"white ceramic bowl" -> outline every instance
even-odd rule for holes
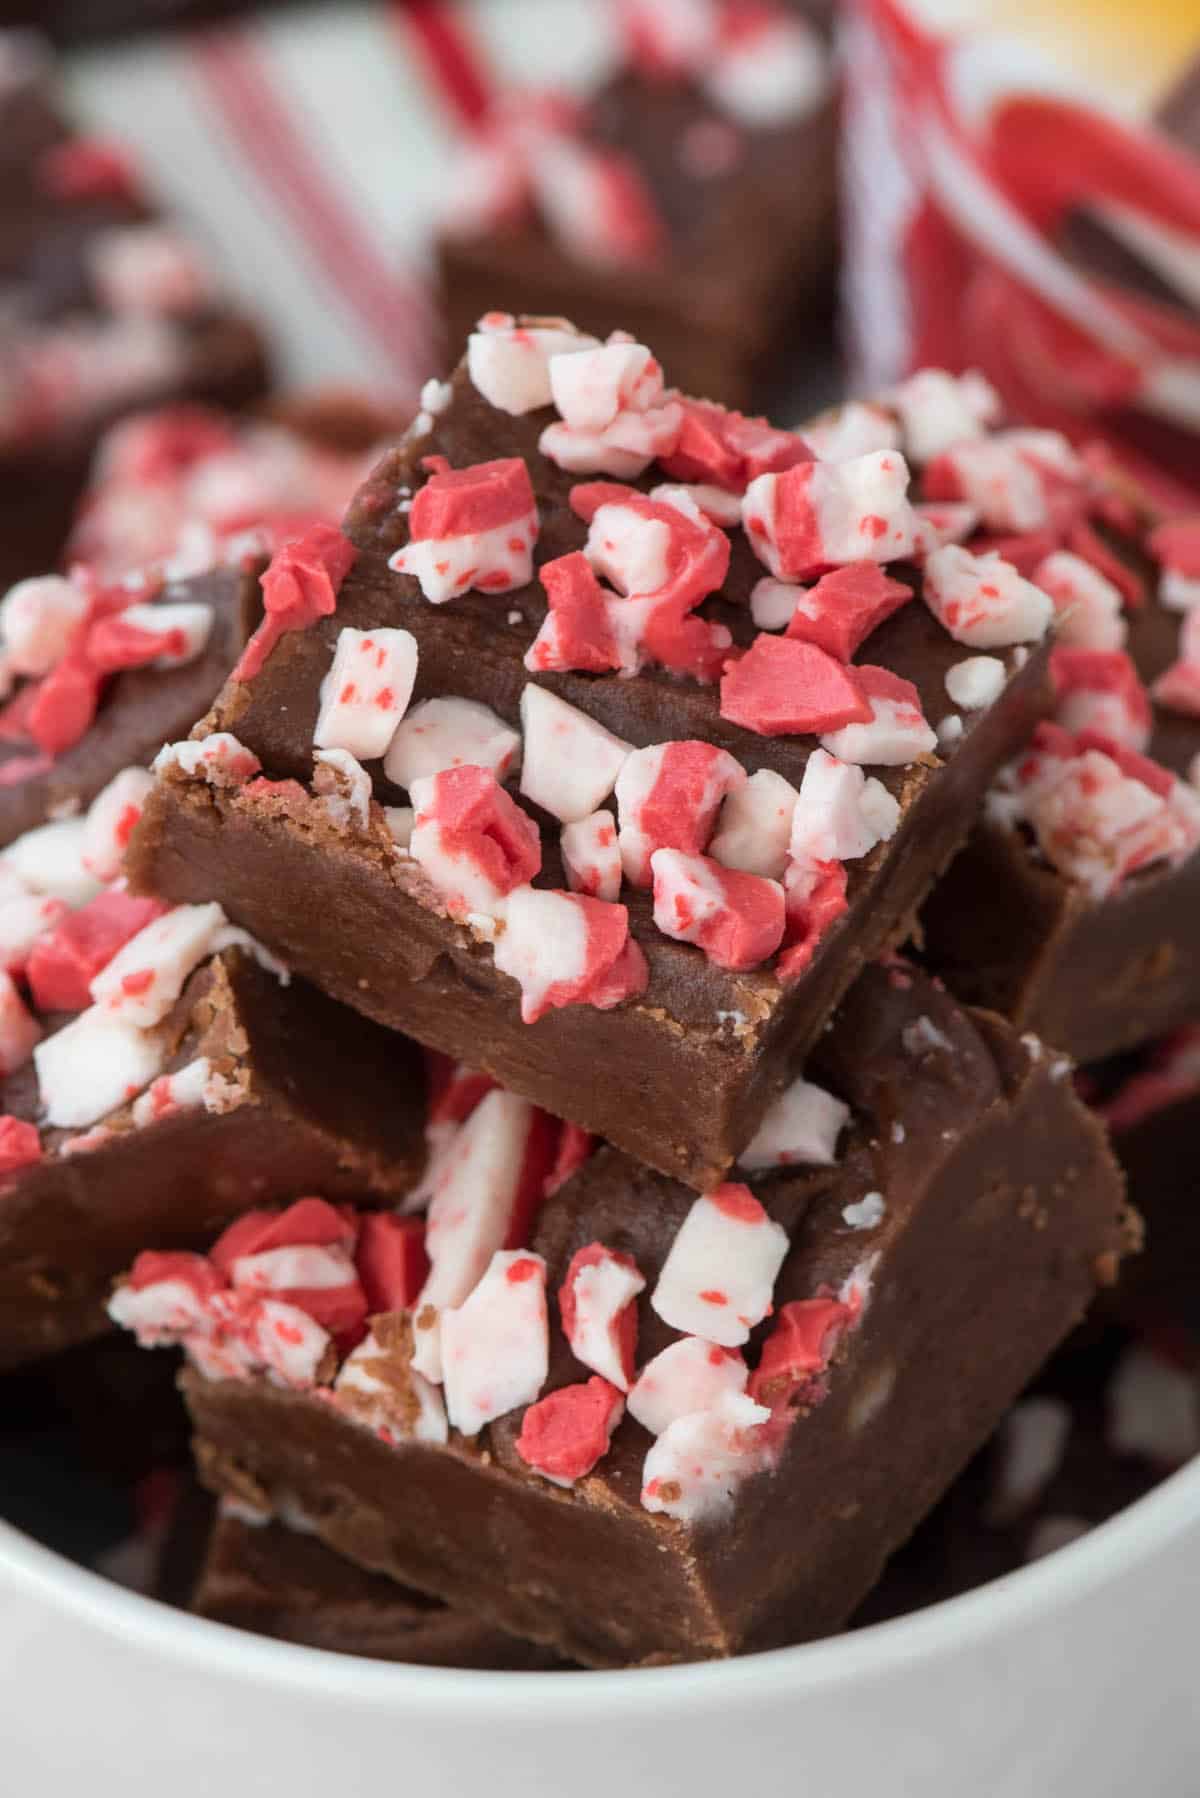
[[[189,1617],[119,1590],[0,1524],[0,1791],[40,1798],[141,1798],[343,1798],[408,1791],[426,1798],[508,1798],[552,1791],[561,1798],[883,1798],[1194,1798],[1200,1783],[1200,1463],[1187,1468],[1106,1526],[1030,1568],[912,1617],[820,1643],[723,1664],[612,1674],[495,1674],[400,1667],[283,1645]]]

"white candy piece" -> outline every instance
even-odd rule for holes
[[[151,774],[143,769],[130,767],[120,771],[101,791],[93,801],[86,815],[81,859],[84,870],[98,881],[109,883],[120,873],[128,840],[154,782]]]
[[[272,1382],[299,1389],[307,1389],[315,1384],[320,1369],[332,1346],[330,1334],[302,1309],[279,1299],[263,1298],[242,1321],[245,1347],[252,1365],[263,1368]],[[215,1305],[223,1295],[217,1294],[214,1300]]]
[[[1025,578],[996,552],[978,556],[955,544],[936,549],[926,560],[923,598],[937,619],[955,640],[973,648],[988,649],[1041,640],[1055,615],[1051,597]]]
[[[473,384],[489,404],[513,416],[521,416],[552,403],[550,364],[552,357],[597,348],[599,341],[562,326],[517,326],[511,315],[487,315],[468,339],[468,374]]]
[[[331,667],[322,688],[322,700],[313,740],[319,749],[343,749],[362,762],[384,756],[406,712],[417,673],[418,653],[416,640],[408,630],[387,628],[367,632],[348,627],[340,631]]]
[[[950,667],[945,676],[945,688],[952,702],[964,710],[976,710],[988,707],[999,697],[1006,683],[1007,677],[1004,661],[990,656],[967,657]]]
[[[442,1396],[439,1389],[409,1367],[404,1393],[397,1393],[392,1383],[382,1379],[373,1371],[373,1365],[384,1353],[373,1328],[344,1362],[334,1382],[335,1394],[353,1393],[356,1403],[350,1414],[369,1428],[397,1441],[407,1439],[443,1444],[448,1440],[448,1425]],[[415,1400],[415,1416],[411,1405],[406,1399]]]
[[[873,452],[838,463],[819,462],[803,464],[784,475],[767,473],[750,482],[743,499],[742,516],[751,545],[773,575],[784,580],[807,572],[804,568],[789,566],[790,550],[781,543],[777,510],[779,485],[785,480],[790,505],[798,508],[813,550],[804,559],[809,566],[838,565],[865,560],[883,563],[909,555],[914,545],[915,520],[908,496],[909,472],[904,458],[897,450]],[[797,493],[798,475],[803,475],[806,485]]]
[[[385,756],[384,769],[388,779],[411,793],[413,782],[454,767],[469,765],[490,769],[501,783],[513,769],[521,749],[521,737],[494,712],[480,703],[460,698],[432,698],[419,703],[403,719]]]
[[[627,1266],[608,1253],[605,1258],[580,1268],[571,1283],[575,1302],[574,1327],[569,1331],[564,1330],[572,1352],[579,1361],[623,1392],[628,1390],[629,1383],[620,1352],[616,1331],[617,1322],[628,1306],[645,1288],[646,1282],[638,1270]]]
[[[545,1283],[546,1267],[542,1257],[522,1250],[496,1253],[483,1277],[462,1306],[442,1312],[441,1327],[445,1403],[450,1424],[471,1438],[489,1421],[535,1401],[547,1377],[549,1341]]]
[[[33,948],[40,937],[56,927],[69,914],[69,909],[62,900],[41,895],[17,892],[10,897],[0,899],[0,968],[15,973],[23,971]]]
[[[770,1309],[774,1283],[788,1250],[788,1236],[743,1189],[732,1187],[695,1199],[672,1244],[650,1302],[657,1314],[671,1327],[727,1347],[740,1347]]]
[[[538,451],[566,472],[604,474],[619,480],[631,480],[642,474],[654,459],[670,453],[678,439],[683,413],[677,402],[670,401],[644,412],[625,411],[601,431],[574,430],[561,421],[547,426],[539,438]]]
[[[203,602],[180,601],[176,602],[138,603],[125,608],[120,615],[123,623],[155,635],[180,632],[182,639],[179,647],[165,650],[154,659],[150,666],[163,670],[185,665],[200,656],[206,648],[214,623],[213,607]]]
[[[227,921],[220,904],[181,905],[155,919],[128,941],[90,984],[94,1005],[112,1019],[144,1030],[160,1022],[177,999],[190,972],[213,950],[215,939]]]
[[[691,517],[697,512],[711,523],[727,528],[739,525],[741,516],[741,500],[739,495],[709,483],[672,483],[651,488],[649,496],[652,500],[674,505]]]
[[[440,1312],[463,1304],[508,1236],[534,1112],[531,1103],[499,1088],[486,1094],[462,1125],[440,1165],[429,1207],[426,1245],[432,1267],[414,1308],[415,1327],[412,1365],[430,1381],[441,1381],[439,1327],[421,1327],[421,1311],[429,1305]]]
[[[41,1026],[26,1007],[12,978],[7,972],[0,971],[0,1076],[7,1078],[27,1063],[31,1055],[35,1055],[43,1034]]]
[[[809,755],[793,815],[790,848],[791,857],[796,863],[857,859],[894,834],[900,815],[898,801],[873,777],[869,780],[858,767],[845,762],[821,747]]]
[[[892,416],[883,406],[851,400],[807,422],[800,427],[800,433],[815,456],[822,461],[841,462],[875,452],[900,448],[901,430]]]
[[[665,520],[645,518],[631,507],[616,501],[598,507],[590,523],[583,553],[596,574],[625,595],[642,595],[655,592],[667,582],[670,570],[671,529]]]
[[[722,43],[703,70],[702,85],[718,106],[747,127],[765,129],[803,118],[817,108],[830,83],[829,55],[812,25],[800,15],[788,16],[782,12],[765,18],[756,30]]]
[[[567,824],[582,819],[593,813],[612,792],[623,764],[632,752],[632,746],[547,689],[531,682],[526,684],[521,697],[521,721],[524,740],[523,764],[519,789],[522,795]]]
[[[538,535],[538,514],[534,508],[496,526],[444,538],[414,539],[394,552],[387,565],[394,571],[412,576],[419,581],[424,598],[433,604],[443,604],[472,589],[495,594],[523,587],[533,579],[532,551]]]
[[[782,879],[787,866],[793,817],[800,795],[791,784],[775,772],[763,768],[725,797],[716,830],[708,846],[708,854],[725,866],[778,881]]]
[[[977,508],[964,502],[945,501],[914,504],[913,508],[916,522],[913,557],[922,560],[936,549],[948,544],[962,543],[973,533],[980,519]]]
[[[937,737],[917,705],[908,701],[881,694],[869,694],[867,700],[873,715],[871,723],[850,723],[819,738],[823,748],[846,763],[888,766],[906,766],[937,748]]]
[[[850,1108],[832,1094],[799,1076],[779,1096],[769,1108],[757,1132],[739,1159],[739,1166],[749,1171],[795,1165],[833,1166],[836,1160],[838,1140],[850,1117]]]
[[[198,1057],[174,1073],[158,1077],[134,1102],[131,1113],[134,1124],[140,1128],[180,1111],[199,1109],[205,1105],[210,1089],[212,1066],[208,1057]]]
[[[238,1257],[231,1263],[231,1282],[235,1288],[258,1292],[281,1292],[289,1290],[336,1290],[354,1283],[357,1279],[353,1260],[343,1244],[315,1245],[284,1245],[283,1247]]]
[[[89,608],[86,594],[70,580],[54,574],[24,579],[10,588],[0,603],[0,635],[8,668],[14,674],[36,677],[48,673],[66,653],[76,629]]]
[[[673,1342],[643,1366],[629,1394],[627,1408],[632,1417],[655,1436],[659,1436],[680,1418],[713,1409],[724,1395],[744,1393],[750,1373],[741,1354],[696,1337],[687,1336]]]
[[[173,1345],[193,1331],[203,1332],[211,1328],[205,1305],[189,1282],[179,1279],[159,1280],[136,1290],[128,1284],[120,1285],[109,1300],[106,1308],[108,1317],[120,1327],[134,1333],[139,1347],[146,1348]]]
[[[982,522],[992,530],[1023,533],[1038,530],[1050,521],[1050,483],[1079,482],[1083,477],[1083,466],[1065,438],[1056,432],[1024,429],[999,432],[978,441],[960,443],[945,452],[944,461],[953,471],[960,490],[960,497],[977,508]]]
[[[794,616],[798,602],[810,589],[793,582],[782,581],[765,575],[755,585],[751,592],[750,601],[752,618],[758,629],[776,631],[785,629]]]
[[[644,1508],[689,1523],[721,1519],[732,1511],[735,1492],[743,1480],[767,1465],[768,1456],[758,1428],[769,1421],[771,1412],[742,1394],[723,1393],[709,1409],[677,1419],[660,1435],[648,1453],[643,1467],[642,1502]]]
[[[572,892],[614,903],[619,899],[623,874],[615,817],[609,811],[597,811],[589,816],[565,825],[560,836],[561,853],[568,886]]]
[[[187,740],[165,745],[158,753],[152,764],[152,771],[157,775],[175,767],[189,777],[204,779],[208,784],[217,786],[241,784],[261,769],[259,758],[232,734],[227,732],[215,732],[201,739]]]
[[[131,1101],[160,1074],[168,1054],[165,1042],[157,1033],[140,1029],[124,1017],[117,1017],[95,1004],[62,1029],[39,1043],[33,1051],[45,1120],[50,1126],[73,1129],[84,1128]]]
[[[573,349],[570,353],[555,355],[548,364],[552,399],[566,425],[576,432],[603,432],[623,411],[644,412],[661,401],[664,383],[661,368],[647,347],[633,342],[615,342],[589,350]]]
[[[584,910],[571,895],[525,885],[516,888],[507,900],[504,930],[494,946],[495,968],[517,980],[521,988],[523,1014],[537,1013],[549,988],[559,982],[578,982],[586,973],[588,957],[588,927]]]
[[[1134,710],[1127,695],[1084,687],[1079,687],[1065,693],[1058,701],[1054,720],[1064,729],[1074,734],[1089,730],[1095,731],[1139,752],[1148,749],[1153,724]]]
[[[370,824],[370,809],[373,789],[370,776],[351,752],[343,748],[319,749],[314,752],[314,788],[322,801],[326,812],[336,827],[343,830],[355,828],[366,832]]]
[[[1200,1452],[1200,1401],[1193,1376],[1169,1364],[1138,1345],[1125,1350],[1108,1388],[1106,1440],[1115,1454],[1141,1457],[1161,1467],[1177,1467]]]
[[[28,890],[60,899],[73,908],[84,906],[101,891],[101,885],[85,867],[87,829],[84,817],[71,817],[50,822],[25,833],[8,846],[3,853],[2,862],[16,874]]]
[[[1034,584],[1050,596],[1056,612],[1056,641],[1065,645],[1105,651],[1123,649],[1127,636],[1122,597],[1117,587],[1086,560],[1068,551],[1056,551],[1042,560],[1033,573]]]
[[[955,446],[984,437],[986,427],[996,422],[1001,414],[1000,398],[980,371],[970,370],[959,377],[939,368],[922,368],[892,390],[887,397],[901,420],[906,452],[917,464],[923,464]]]

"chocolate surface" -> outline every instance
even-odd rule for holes
[[[365,1567],[474,1609],[482,1617],[592,1666],[707,1658],[819,1635],[839,1626],[873,1583],[881,1566],[983,1440],[1131,1241],[1120,1181],[1100,1128],[1075,1097],[1062,1065],[1029,1051],[994,1017],[966,1013],[922,976],[873,968],[856,985],[808,1070],[854,1108],[835,1168],[774,1174],[757,1191],[792,1244],[775,1288],[775,1307],[867,1277],[872,1291],[857,1327],[844,1332],[812,1405],[797,1413],[774,1470],[749,1476],[725,1518],[688,1525],[650,1514],[639,1501],[648,1434],[628,1416],[617,1429],[608,1455],[570,1492],[545,1484],[514,1453],[518,1415],[500,1418],[473,1441],[386,1443],[326,1401],[259,1381],[184,1379],[204,1480],[260,1508],[299,1506],[326,1543]],[[530,1244],[547,1258],[553,1292],[578,1246],[597,1239],[634,1256],[651,1289],[693,1195],[606,1148],[543,1206]],[[662,1347],[668,1335],[645,1294],[640,1301],[639,1362]],[[843,1211],[871,1191],[885,1195],[884,1218],[871,1229],[852,1228]],[[579,1380],[580,1369],[554,1332],[549,1388]]]
[[[95,1148],[69,1156],[60,1152],[68,1132],[43,1131],[43,1160],[5,1176],[0,1194],[0,1369],[67,1346],[107,1328],[104,1307],[112,1282],[149,1240],[166,1248],[198,1249],[246,1207],[311,1191],[334,1200],[394,1201],[411,1187],[423,1164],[424,1077],[419,1054],[411,1044],[362,1020],[298,981],[285,988],[240,951],[227,952],[194,975],[172,1017],[175,1068],[202,1054],[232,1083],[234,1093],[225,1111],[185,1110],[136,1128],[127,1109],[102,1120],[114,1133]],[[37,1121],[37,1083],[31,1064],[5,1082],[0,1107],[6,1114]]]
[[[1045,653],[1007,650],[1005,691],[992,707],[969,715],[963,737],[941,760],[928,755],[906,768],[872,768],[904,808],[893,839],[847,867],[849,910],[823,937],[808,971],[786,991],[768,969],[731,975],[652,926],[649,896],[623,889],[632,929],[651,966],[648,992],[610,1013],[576,1005],[522,1024],[516,983],[494,967],[491,949],[435,908],[417,865],[398,860],[379,821],[367,833],[331,830],[322,807],[296,790],[208,789],[169,775],[150,799],[129,854],[134,884],[173,899],[219,897],[228,912],[335,997],[495,1076],[554,1113],[572,1118],[647,1163],[700,1187],[716,1182],[751,1136],[792,1059],[811,1045],[838,999],[864,965],[906,935],[921,899],[963,839],[992,774],[1018,748],[1049,704]],[[547,607],[540,584],[492,598],[472,593],[437,608],[425,602],[415,581],[386,567],[408,530],[399,499],[424,480],[422,458],[439,451],[458,467],[512,452],[525,457],[540,512],[539,564],[580,547],[587,532],[567,503],[575,480],[542,457],[535,446],[550,411],[509,419],[485,404],[460,368],[448,404],[429,428],[388,453],[356,497],[345,524],[360,553],[331,617],[283,638],[253,682],[228,684],[204,726],[232,732],[259,756],[269,776],[309,778],[319,689],[342,627],[404,626],[420,645],[415,700],[446,693],[484,702],[515,725],[527,676],[522,657]],[[759,736],[720,718],[715,690],[651,669],[629,679],[568,673],[538,675],[538,682],[637,746],[696,736],[731,751],[749,772],[771,766],[798,785],[815,738]],[[859,655],[914,682],[932,722],[947,711],[944,674],[965,653],[918,600],[902,607],[866,640]],[[701,608],[745,644],[754,636],[747,598],[762,568],[738,532],[725,587]],[[544,833],[545,879],[556,884],[557,831]],[[374,765],[375,796],[388,805],[402,797]]]

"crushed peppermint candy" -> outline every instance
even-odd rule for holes
[[[739,1347],[748,1340],[751,1330],[770,1312],[774,1282],[788,1250],[787,1234],[768,1214],[746,1186],[731,1182],[695,1199],[671,1246],[651,1298],[652,1309],[671,1327],[727,1347]]]
[[[417,642],[407,630],[382,629],[365,632],[346,626],[339,634],[330,670],[323,685],[321,706],[314,733],[314,744],[319,750],[344,749],[360,762],[383,758],[407,709],[417,673]]]
[[[395,572],[416,577],[426,600],[440,605],[472,589],[500,594],[527,585],[532,577],[532,551],[538,535],[538,515],[526,464],[520,457],[509,457],[452,471],[443,457],[430,457],[425,464],[434,470],[415,496],[408,514],[409,542],[393,553],[388,564]]]
[[[627,1399],[629,1415],[657,1437],[679,1419],[712,1408],[724,1394],[744,1393],[750,1373],[740,1351],[692,1336],[684,1336],[671,1343],[642,1367]]]
[[[801,1077],[796,1077],[769,1107],[759,1128],[739,1159],[739,1166],[748,1171],[797,1165],[832,1166],[836,1161],[838,1141],[850,1118],[850,1108],[832,1094]]]

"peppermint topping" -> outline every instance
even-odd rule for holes
[[[406,711],[417,672],[417,642],[406,629],[383,629],[367,632],[347,627],[340,631],[332,663],[322,689],[322,701],[313,739],[319,750],[344,749],[360,762],[384,756]]]
[[[611,793],[633,748],[583,712],[532,682],[522,692],[521,713],[524,749],[520,794],[567,824],[591,815]]]
[[[518,325],[510,314],[486,314],[468,340],[467,367],[472,383],[489,404],[513,416],[522,416],[552,403],[550,360],[599,347],[597,340],[576,332],[563,321],[560,325]]]
[[[725,1395],[744,1393],[750,1373],[739,1350],[687,1335],[673,1342],[643,1366],[627,1400],[629,1414],[653,1435],[659,1436],[681,1418],[714,1408]]]
[[[0,638],[8,668],[15,674],[35,677],[47,674],[65,656],[90,608],[86,592],[74,581],[54,574],[21,580],[8,591],[0,605]]]
[[[338,529],[319,523],[277,549],[260,582],[265,615],[233,671],[233,679],[248,682],[258,674],[284,634],[310,628],[318,619],[335,611],[339,589],[356,558],[356,550]]]
[[[932,551],[926,560],[923,598],[934,615],[956,641],[974,648],[986,649],[1040,640],[1045,634],[1055,613],[1051,597],[1017,572],[1016,568],[994,551],[980,556],[954,544]]]
[[[875,562],[850,563],[823,576],[811,589],[795,588],[795,607],[787,626],[787,637],[812,643],[845,663],[888,616],[912,599],[912,588],[889,578]]]
[[[840,462],[872,453],[901,447],[901,434],[898,424],[890,412],[881,405],[852,400],[828,410],[804,424],[804,439],[818,460]]]
[[[1051,598],[1056,614],[1056,641],[1077,648],[1105,651],[1122,649],[1126,640],[1127,630],[1122,613],[1122,595],[1113,582],[1086,560],[1070,551],[1059,550],[1044,558],[1033,570],[1032,580]]]
[[[451,916],[463,917],[472,912],[494,917],[505,911],[505,899],[541,869],[541,844],[536,824],[499,786],[490,771],[474,766],[453,767],[426,779],[417,779],[409,786],[415,812],[408,852],[426,873]]]
[[[589,1004],[605,1011],[645,991],[649,973],[643,952],[629,934],[627,908],[580,894],[521,886],[512,893],[505,911],[505,928],[495,947],[495,967],[514,978],[521,987],[521,1016],[525,1023],[534,1023],[549,1010],[573,1004]]]
[[[651,1299],[653,1310],[671,1327],[727,1347],[739,1347],[770,1310],[774,1282],[788,1250],[788,1238],[744,1185],[731,1183],[695,1200],[675,1237]]]
[[[25,1059],[32,1048],[45,1122],[54,1128],[84,1129],[137,1096],[162,1070],[168,1051],[160,1033],[144,1029],[96,1004],[33,1048],[41,1029],[25,1013],[24,1024]],[[5,986],[0,982],[0,1055],[8,1072],[11,999]]]
[[[407,1353],[396,1348],[397,1326],[407,1321],[392,1316],[376,1319],[363,1340],[344,1361],[332,1388],[341,1408],[390,1442],[413,1440],[442,1445],[448,1441],[448,1425],[441,1392],[412,1368]],[[364,1226],[373,1214],[367,1214]]]
[[[813,458],[807,438],[773,427],[764,418],[751,418],[708,401],[679,397],[682,419],[678,441],[669,454],[659,458],[665,473],[674,481],[700,484],[732,496],[742,496],[750,482],[767,473],[779,473]],[[740,522],[741,508],[738,504],[730,516],[722,517],[718,522]]]
[[[774,576],[802,581],[838,565],[862,561],[883,562],[909,556],[913,547],[915,522],[907,494],[909,471],[902,455],[891,450],[875,452],[839,463],[803,462],[781,474],[764,474],[749,484],[743,501],[742,518],[752,547]]]
[[[499,594],[528,584],[532,577],[532,551],[538,535],[538,515],[526,465],[520,457],[511,457],[452,471],[441,457],[427,459],[434,471],[413,499],[409,516],[410,541],[389,558],[389,568],[418,578],[424,598],[439,605],[472,589]]]
[[[1180,519],[1161,525],[1151,533],[1148,542],[1149,549],[1162,565],[1159,587],[1160,604],[1169,609],[1187,612],[1200,603],[1200,519]]]
[[[131,1108],[132,1122],[140,1128],[185,1111],[205,1108],[212,1074],[211,1064],[207,1057],[199,1057],[172,1074],[160,1076],[135,1100]]]
[[[830,1093],[798,1076],[769,1107],[757,1132],[739,1159],[739,1166],[748,1171],[797,1165],[831,1166],[835,1164],[838,1140],[851,1115],[849,1107]]]
[[[1075,649],[1054,649],[1050,664],[1056,699],[1055,720],[1067,732],[1093,731],[1138,752],[1148,747],[1153,723],[1150,702],[1133,663],[1124,652]]]
[[[713,964],[734,971],[747,971],[764,963],[779,947],[784,935],[785,907],[783,887],[776,881],[728,869],[706,856],[690,855],[675,849],[658,849],[652,854],[654,922],[663,935],[700,946]]]
[[[899,804],[875,777],[867,778],[860,768],[846,763],[824,749],[816,749],[807,760],[792,823],[790,851],[793,862],[805,867],[812,864],[857,859],[869,853],[879,841],[891,838],[899,822]]]
[[[857,1323],[865,1302],[863,1295],[864,1282],[869,1292],[869,1277],[856,1269],[843,1293],[790,1302],[782,1307],[748,1386],[750,1397],[768,1406],[776,1416],[785,1416],[794,1404],[814,1403],[822,1396],[820,1380],[844,1331]]]
[[[548,1328],[545,1285],[546,1270],[543,1259],[524,1250],[496,1252],[481,1280],[461,1306],[442,1311],[441,1323],[444,1393],[449,1422],[465,1436],[475,1436],[486,1423],[536,1399],[548,1373]]]
[[[998,699],[1006,684],[1007,676],[1004,664],[1000,659],[989,656],[967,657],[948,669],[945,676],[946,691],[954,704],[965,710],[975,710],[988,707]]]
[[[0,1073],[6,1078],[24,1066],[35,1052],[42,1038],[41,1026],[24,1005],[12,976],[6,972],[0,972]]]
[[[574,1254],[558,1294],[563,1332],[577,1360],[624,1393],[633,1381],[637,1338],[637,1313],[635,1300],[647,1285],[632,1257],[594,1243]]]
[[[121,871],[125,851],[146,799],[154,784],[152,776],[144,769],[128,768],[119,772],[99,793],[88,809],[83,837],[81,858],[84,869],[97,880],[107,882],[114,880]]]
[[[605,1455],[624,1408],[621,1392],[602,1378],[594,1376],[585,1383],[560,1388],[531,1406],[525,1413],[515,1446],[518,1454],[531,1468],[556,1484],[567,1488],[588,1474]]]
[[[58,906],[58,915],[45,918],[28,947],[25,972],[33,1000],[41,1012],[82,1011],[91,1005],[91,985],[116,954],[167,908],[154,899],[137,897],[115,888],[102,893],[80,909],[70,912],[57,901],[32,901]],[[0,934],[5,934],[6,953],[9,949],[10,907],[21,902],[7,901],[0,905]]]
[[[852,723],[870,723],[874,714],[858,682],[858,671],[848,668],[812,643],[760,634],[747,652],[729,665],[721,681],[721,717],[759,735],[819,734]]]
[[[984,437],[987,427],[996,423],[1002,410],[999,397],[983,375],[973,369],[958,377],[936,367],[919,370],[892,390],[888,398],[901,423],[904,447],[912,461],[924,465],[945,453]]]
[[[500,783],[509,776],[521,751],[521,736],[486,706],[466,699],[449,697],[424,700],[409,711],[395,733],[383,762],[387,778],[410,792],[415,781],[432,777],[448,769],[472,765],[490,771]]]
[[[853,722],[822,736],[823,747],[846,762],[892,766],[903,766],[931,753],[937,748],[937,738],[924,716],[916,687],[883,667],[862,666],[854,669],[855,679],[872,715],[869,723]]]
[[[202,905],[181,905],[154,919],[130,939],[92,982],[91,992],[96,1008],[112,1019],[145,1031],[160,1022],[179,996],[187,977],[213,949],[227,919],[220,905],[211,903]]]
[[[88,833],[86,821],[80,816],[55,820],[24,833],[8,846],[0,857],[0,867],[16,877],[27,890],[60,899],[72,907],[85,904],[99,892],[100,885],[87,868],[84,860]]]
[[[619,899],[623,872],[616,820],[609,811],[597,811],[589,816],[565,825],[560,835],[560,848],[568,886],[572,892],[611,902]]]
[[[203,738],[165,745],[152,763],[152,770],[156,775],[175,767],[186,776],[203,778],[208,784],[219,787],[240,785],[260,771],[261,764],[257,756],[229,732],[215,732]]]
[[[770,1421],[771,1412],[744,1394],[723,1393],[709,1409],[677,1419],[660,1435],[644,1460],[641,1502],[646,1509],[689,1523],[724,1519],[732,1510],[735,1492],[742,1481],[768,1464],[767,1446],[761,1428]]]
[[[979,441],[960,442],[931,461],[923,474],[925,498],[932,500],[963,500],[975,506],[984,524],[995,531],[1025,533],[1040,530],[1052,522],[1054,500],[1065,494],[1072,495],[1084,487],[1085,468],[1065,438],[1052,430],[1003,430]]]
[[[626,341],[613,341],[589,350],[576,346],[571,353],[553,356],[548,367],[552,399],[567,427],[574,432],[603,432],[624,412],[644,413],[662,403],[664,385],[661,367],[646,346]]]
[[[728,793],[721,808],[718,826],[708,845],[708,853],[723,866],[777,881],[783,878],[788,860],[793,816],[799,796],[795,788],[775,771],[762,768]]]
[[[624,761],[615,783],[620,828],[619,842],[624,874],[636,887],[651,885],[651,860],[656,849],[671,848],[695,855],[706,849],[723,799],[746,783],[745,771],[730,754],[700,740],[668,742],[631,752]]]
[[[1192,716],[1200,716],[1200,607],[1186,613],[1180,633],[1177,658],[1154,683],[1152,690],[1155,701],[1164,708]]]

